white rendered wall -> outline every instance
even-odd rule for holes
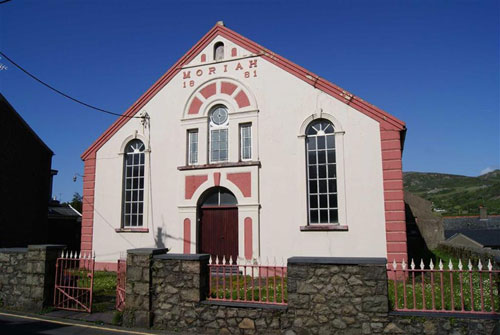
[[[251,125],[256,128],[254,134],[254,160],[260,160],[263,167],[252,169],[252,198],[246,198],[234,191],[239,203],[248,205],[240,208],[240,221],[247,215],[254,221],[254,237],[253,256],[285,258],[296,256],[386,257],[386,247],[380,131],[378,122],[316,89],[259,57],[237,59],[225,63],[200,65],[198,59],[192,63],[197,66],[189,68],[194,85],[184,88],[183,70],[141,109],[151,116],[151,128],[144,128],[138,119],[131,119],[97,152],[93,246],[99,262],[112,262],[126,249],[144,247],[167,247],[178,254],[183,252],[183,218],[191,218],[192,253],[196,251],[196,215],[194,207],[203,189],[197,190],[191,200],[184,199],[184,175],[208,174],[210,180],[203,188],[211,186],[212,172],[217,171],[224,175],[228,169],[180,171],[176,168],[186,165],[186,123],[184,114],[191,94],[205,82],[219,78],[233,78],[254,95],[258,108],[258,120]],[[307,225],[306,171],[304,138],[300,128],[311,115],[329,117],[337,129],[346,132],[336,136],[337,150],[343,157],[343,162],[338,161],[339,184],[340,224],[348,226],[348,231],[316,232],[302,232],[299,227]],[[121,224],[121,208],[123,160],[122,145],[135,137],[142,139],[151,152],[146,154],[146,187],[144,228],[150,228],[148,233],[114,232]],[[206,140],[200,128],[199,163],[206,159]],[[249,61],[257,59],[256,76],[245,77]],[[230,150],[237,150],[235,135],[230,129]],[[207,61],[211,61],[212,43],[206,49]],[[239,223],[240,251],[243,240],[242,222]],[[230,53],[231,43],[222,39],[226,44],[226,56]],[[216,73],[208,75],[209,66],[217,67]],[[249,171],[249,168],[231,168],[231,171]],[[194,71],[202,68],[203,74],[198,77]],[[238,55],[249,54],[239,47]],[[239,61],[244,69],[235,70]],[[160,228],[161,236],[157,238]]]

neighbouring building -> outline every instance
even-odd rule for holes
[[[3,143],[4,148],[0,154],[0,162],[2,169],[0,176],[0,196],[1,200],[0,221],[0,248],[11,247],[24,247],[30,244],[46,243],[48,231],[48,223],[47,216],[48,204],[51,196],[52,180],[51,164],[53,153],[49,147],[44,143],[9,103],[4,96],[0,94],[0,108],[2,117],[0,128],[4,136]]]
[[[49,232],[47,240],[47,243],[54,244],[66,245],[69,250],[76,251],[80,251],[81,239],[81,213],[79,212],[69,204],[61,203],[56,200],[51,200],[49,204],[48,210]]]
[[[405,123],[354,95],[278,55],[218,23],[176,63],[83,153],[84,177],[81,250],[85,252],[95,251],[99,267],[112,267],[122,251],[140,247],[166,247],[177,253],[206,253],[227,257],[280,259],[295,256],[386,257],[390,261],[407,259],[405,215],[401,160],[406,129]]]
[[[443,221],[445,240],[453,245],[460,246],[482,248],[484,247],[494,249],[500,249],[500,215],[492,215],[488,216],[485,207],[480,207],[480,216],[466,216],[444,217]]]

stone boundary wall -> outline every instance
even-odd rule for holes
[[[496,268],[500,268],[500,250],[496,250],[488,248],[481,248],[466,246],[458,246],[448,242],[439,242],[437,249],[445,252],[451,255],[456,258],[466,259],[470,259],[474,261],[481,259],[482,261],[486,261],[490,258],[492,263]]]
[[[44,307],[52,304],[55,281],[55,264],[58,256],[65,247],[60,245],[31,245],[26,248],[16,248],[0,249],[0,307],[10,309],[38,312]]]
[[[468,318],[456,315],[452,318],[433,315],[419,316],[399,315],[389,312],[387,289],[386,259],[377,258],[349,258],[293,257],[288,260],[288,306],[266,306],[246,303],[206,301],[209,280],[208,255],[166,254],[164,249],[139,249],[128,252],[126,306],[124,313],[124,324],[131,327],[146,327],[194,333],[215,334],[420,334],[491,334],[498,321],[490,319]]]

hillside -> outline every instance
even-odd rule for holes
[[[433,202],[434,208],[446,210],[441,215],[479,215],[479,205],[487,206],[488,210],[488,214],[500,214],[500,171],[498,169],[489,173],[476,177],[472,177],[457,175],[435,173],[405,172],[403,175],[405,189],[426,199]]]

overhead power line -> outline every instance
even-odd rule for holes
[[[2,0],[1,2],[0,0],[0,4],[3,4],[8,2],[12,0]]]
[[[48,84],[26,70],[2,52],[0,50],[0,55],[9,61],[13,65],[33,79],[46,87],[72,101],[97,111],[108,114],[126,118],[143,118],[138,116],[128,116],[113,112],[91,105],[80,100],[72,97]]]

